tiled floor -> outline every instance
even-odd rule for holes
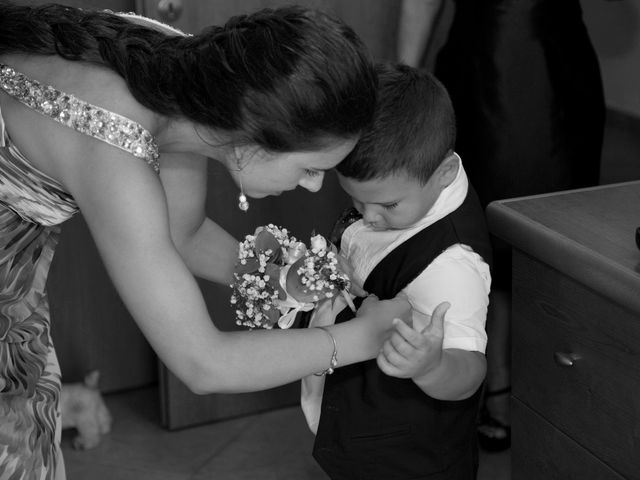
[[[63,446],[69,480],[302,480],[319,480],[327,478],[309,455],[313,439],[298,408],[293,407],[169,433],[160,426],[158,396],[155,388],[147,388],[126,393],[108,395],[105,399],[115,418],[113,430],[96,449],[88,451],[74,451],[71,447],[72,430],[63,433]],[[617,116],[610,116],[605,136],[601,183],[606,184],[640,179],[640,140],[638,120],[633,121]],[[478,480],[510,480],[510,451],[497,454],[482,453]]]
[[[324,480],[328,478],[320,469],[310,455],[313,438],[298,407],[291,407],[173,432],[169,432],[160,427],[158,397],[156,388],[146,388],[125,393],[106,395],[105,400],[115,419],[112,431],[96,449],[85,451],[74,451],[71,446],[71,440],[75,434],[74,430],[63,431],[63,446],[68,480],[312,480]],[[509,480],[509,451],[503,453],[482,455],[478,480]]]

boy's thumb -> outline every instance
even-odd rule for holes
[[[444,331],[443,324],[446,313],[451,306],[450,302],[442,302],[435,308],[431,316],[431,321],[430,328],[431,332],[439,335],[443,335]]]

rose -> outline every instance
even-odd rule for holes
[[[316,235],[311,237],[310,242],[310,247],[313,252],[316,253],[327,249],[327,242],[325,238],[321,235]]]

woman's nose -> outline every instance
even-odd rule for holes
[[[306,176],[298,183],[301,187],[306,189],[309,191],[314,193],[320,190],[322,186],[324,177],[324,172],[314,177],[310,177]]]

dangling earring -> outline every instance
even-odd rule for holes
[[[249,208],[249,203],[245,194],[244,194],[241,176],[242,168],[240,164],[240,159],[237,151],[234,148],[234,152],[236,159],[239,174],[238,175],[238,179],[240,187],[240,194],[238,198],[238,208],[243,212],[247,212]]]
[[[238,198],[238,207],[241,211],[246,212],[248,211],[249,207],[249,203],[245,194],[244,193],[242,185],[242,181],[241,180],[239,181],[240,185],[240,194]]]

